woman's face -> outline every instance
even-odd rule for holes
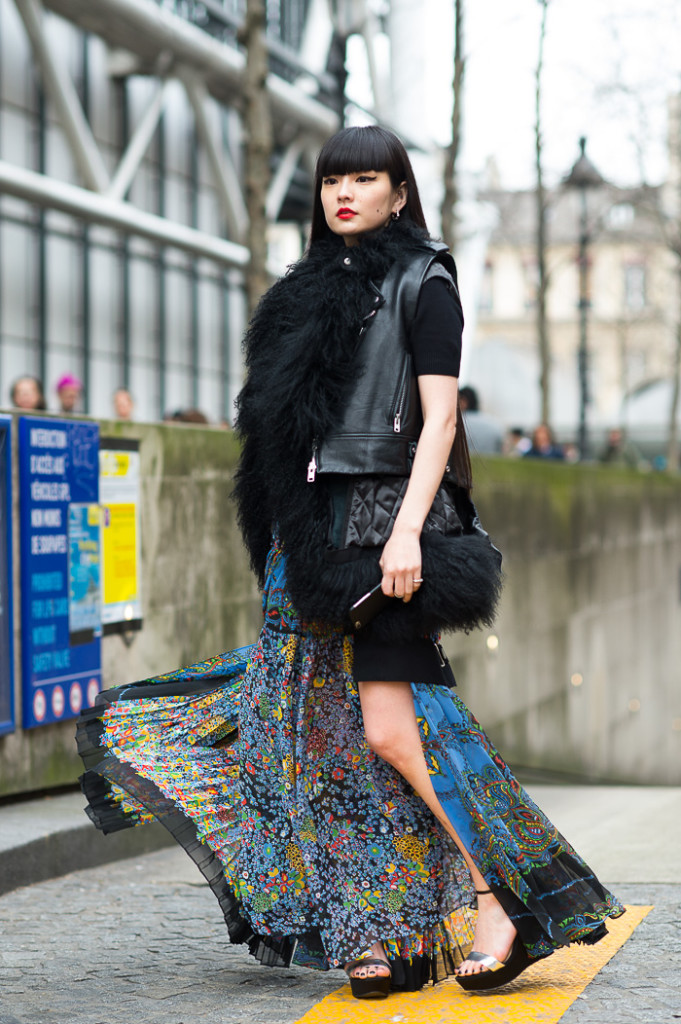
[[[541,424],[536,427],[534,434],[534,443],[536,448],[547,448],[551,446],[552,440],[549,429],[545,425]]]
[[[17,379],[12,394],[13,402],[14,406],[23,409],[35,409],[39,408],[42,396],[35,381],[31,377]]]
[[[332,232],[343,237],[346,245],[355,245],[362,234],[386,227],[393,213],[399,212],[406,203],[406,183],[394,188],[387,172],[369,170],[339,175],[327,175],[322,179],[321,200],[327,224]]]

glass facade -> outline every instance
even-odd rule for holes
[[[236,45],[238,29],[244,18],[246,11],[246,0],[155,0],[159,5],[188,20],[210,34],[229,44]],[[302,38],[310,0],[266,0],[267,33],[271,40],[276,40],[290,47],[293,55],[299,50]]]
[[[240,338],[246,312],[241,274],[203,259],[5,195],[0,195],[0,407],[9,406],[12,381],[24,373],[42,379],[49,409],[58,410],[55,382],[65,373],[75,374],[85,385],[80,410],[98,416],[113,415],[112,398],[115,388],[128,387],[135,401],[135,419],[152,420],[181,408],[199,408],[213,423],[232,417],[232,402],[241,382]],[[169,81],[165,111],[125,198],[141,210],[225,238],[224,215],[204,150],[198,143],[194,114],[181,83]],[[44,93],[27,36],[13,0],[0,0],[0,159],[64,183],[83,185],[52,102]],[[142,75],[113,76],[111,55],[102,40],[47,12],[44,20],[50,43],[73,82],[109,174],[113,174],[139,121],[153,99],[159,81]],[[159,4],[234,47],[246,0],[159,0]],[[285,51],[299,47],[309,0],[268,0],[269,37]],[[212,102],[209,111],[216,136],[234,152],[239,142],[238,120],[234,111]]]

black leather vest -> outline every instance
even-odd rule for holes
[[[409,347],[409,335],[422,285],[429,276],[444,276],[456,287],[456,268],[445,244],[428,242],[430,252],[415,254],[407,266],[395,263],[382,283],[375,285],[375,305],[365,319],[356,356],[357,382],[349,397],[340,426],[332,435],[315,441],[308,471],[308,481],[313,482],[317,474],[387,474],[408,477],[423,423],[420,400]],[[350,268],[353,254],[350,249],[343,262]]]

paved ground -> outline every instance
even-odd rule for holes
[[[142,828],[128,829],[106,836],[92,826],[83,811],[85,801],[80,791],[36,800],[0,805],[0,895],[23,885],[31,884],[76,870],[149,852],[175,844],[167,831],[156,823]]]
[[[16,890],[0,899],[0,918],[3,934],[0,1024],[239,1024],[292,1022],[343,980],[343,975],[321,977],[309,971],[265,970],[240,948],[230,947],[215,898],[198,877],[195,867],[181,850],[166,850]]]
[[[216,901],[183,851],[171,848],[18,888],[0,898],[0,1024],[292,1024],[345,979],[340,972],[324,974],[303,970],[263,969],[241,949],[229,946]],[[563,1017],[560,1024],[671,1024],[681,1018],[681,953],[678,922],[681,915],[681,887],[675,882],[681,857],[681,789],[531,787],[531,791],[606,882],[628,903],[655,904],[652,912]],[[0,829],[8,846],[7,815],[1,809]],[[23,838],[35,843],[27,823]],[[390,1022],[388,1000],[381,1019]]]

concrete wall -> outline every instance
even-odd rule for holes
[[[486,459],[477,462],[475,496],[483,521],[504,553],[507,581],[500,615],[494,630],[447,638],[446,644],[459,684],[459,691],[512,765],[553,771],[593,780],[679,784],[681,774],[681,480],[618,470]],[[101,435],[141,438],[143,630],[126,638],[111,635],[102,640],[105,687],[173,669],[255,639],[261,619],[258,594],[237,529],[229,494],[238,448],[232,435],[221,430],[189,426],[124,424],[101,421]],[[74,723],[70,721],[0,737],[0,796],[71,784],[81,770],[73,743]],[[17,679],[19,675],[19,637],[16,633]]]
[[[678,784],[681,780],[681,479],[602,467],[491,460],[477,466],[475,494],[485,525],[504,552],[507,578],[501,612],[493,630],[448,638],[446,645],[464,698],[510,763],[594,780]]]

